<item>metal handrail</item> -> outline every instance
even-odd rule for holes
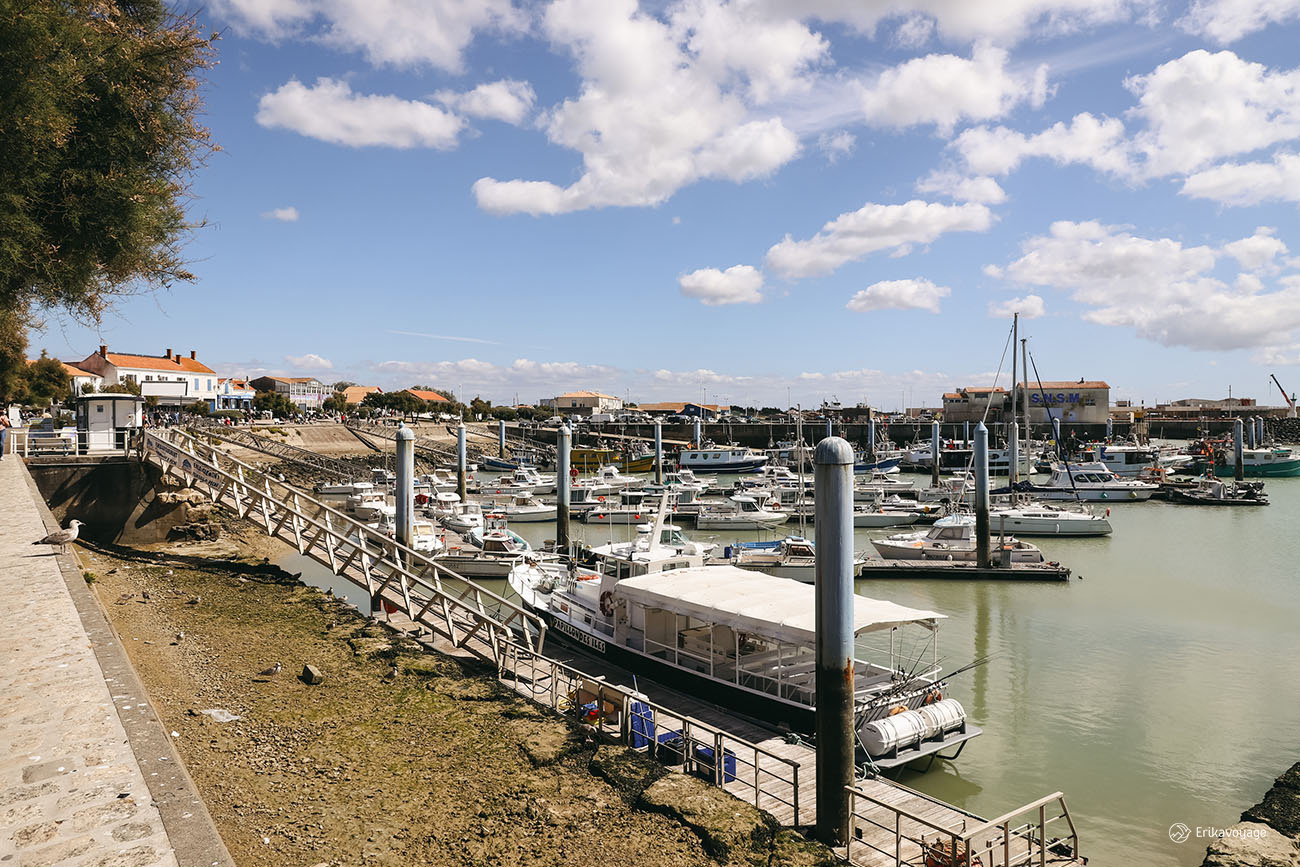
[[[219,485],[179,466],[180,472],[205,482],[214,503],[228,496],[240,517],[252,519],[255,506],[260,506],[265,531],[273,537],[286,530],[293,538],[299,553],[310,556],[329,567],[335,574],[363,587],[373,596],[384,593],[397,580],[407,614],[413,620],[435,625],[424,618],[438,603],[451,640],[463,645],[485,625],[492,634],[487,641],[493,656],[498,651],[495,630],[511,634],[515,627],[529,646],[542,647],[546,631],[545,623],[532,613],[425,556],[300,491],[195,440],[191,435],[172,429],[162,435],[151,430],[145,438],[145,454],[167,472],[177,473],[176,464],[150,447],[155,441],[202,465],[205,472],[215,473],[221,481]],[[449,605],[465,611],[478,622],[458,641]],[[411,583],[430,595],[417,606],[411,600]],[[456,594],[443,586],[443,577],[460,582],[462,590]],[[217,456],[236,465],[237,474],[224,470],[217,461]],[[346,573],[359,559],[362,581]],[[272,490],[273,483],[289,493],[278,500]],[[375,559],[369,541],[378,541],[382,554]],[[282,513],[273,527],[269,504]],[[317,509],[315,516],[302,511],[304,501]],[[173,436],[187,440],[188,449],[170,440]],[[199,456],[195,446],[208,450],[207,460]],[[261,485],[248,481],[247,474],[260,478]],[[356,543],[348,539],[348,532],[356,532]],[[321,555],[315,550],[323,541],[325,550]],[[497,612],[494,616],[485,603],[490,603]]]

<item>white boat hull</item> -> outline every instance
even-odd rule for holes
[[[503,511],[509,523],[534,523],[552,521],[557,520],[557,507],[544,507],[543,508],[515,511],[508,508]]]
[[[699,514],[696,520],[697,529],[728,530],[758,530],[771,528],[785,524],[789,519],[789,514],[783,514],[768,518],[759,518],[747,516],[726,516]]]
[[[1140,488],[1114,488],[1108,489],[1079,487],[1075,489],[1066,488],[1047,490],[1036,489],[1033,495],[1036,499],[1054,501],[1120,502],[1137,502],[1149,500],[1158,488],[1154,486]]]
[[[940,548],[917,543],[881,541],[872,540],[873,545],[882,558],[897,560],[932,560],[962,562],[973,562],[977,559],[975,547],[955,547]],[[1011,562],[1016,563],[1040,563],[1045,561],[1041,551],[1034,547],[1011,547]],[[1000,560],[996,538],[991,540],[990,555],[995,562]]]
[[[913,525],[922,516],[918,513],[890,512],[855,512],[853,518],[853,524],[855,528],[882,528]]]
[[[995,512],[990,515],[991,532],[996,536],[1001,532],[1011,535],[1026,536],[1100,536],[1112,534],[1112,528],[1108,520],[1100,517],[1082,517],[1066,515],[1059,517],[1014,516],[1001,516]]]

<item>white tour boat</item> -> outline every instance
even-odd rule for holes
[[[968,514],[956,514],[940,519],[926,531],[896,535],[871,542],[884,559],[915,560],[948,560],[962,562],[970,562],[976,560],[975,517]],[[990,556],[996,561],[1008,551],[1012,563],[1040,563],[1044,561],[1041,550],[1033,545],[1010,536],[1000,538],[994,530],[990,542]]]
[[[1148,500],[1159,490],[1160,486],[1132,479],[1121,479],[1110,468],[1098,462],[1075,464],[1054,464],[1050,479],[1043,485],[1030,486],[1026,492],[1042,500],[1070,500],[1119,502]]]
[[[683,470],[712,473],[746,473],[760,471],[768,462],[770,457],[743,447],[709,447],[707,448],[683,448],[679,454],[679,465]]]

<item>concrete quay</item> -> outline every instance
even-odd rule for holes
[[[0,462],[0,616],[7,627],[0,633],[0,693],[7,699],[0,708],[0,862],[21,867],[148,867],[226,865],[233,863],[116,636],[85,580],[73,546],[65,554],[32,543],[58,527],[19,457],[8,454]]]

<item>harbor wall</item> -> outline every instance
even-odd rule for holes
[[[35,459],[28,462],[28,468],[40,492],[62,526],[72,519],[82,520],[81,535],[97,542],[126,545],[152,544],[182,537],[211,538],[218,532],[209,521],[211,508],[205,497],[194,492],[167,485],[160,469],[138,460],[115,457]]]
[[[1219,832],[1208,848],[1202,867],[1269,867],[1300,864],[1300,763],[1296,763],[1279,777],[1260,803],[1244,811],[1239,823],[1227,829],[1211,829]]]

